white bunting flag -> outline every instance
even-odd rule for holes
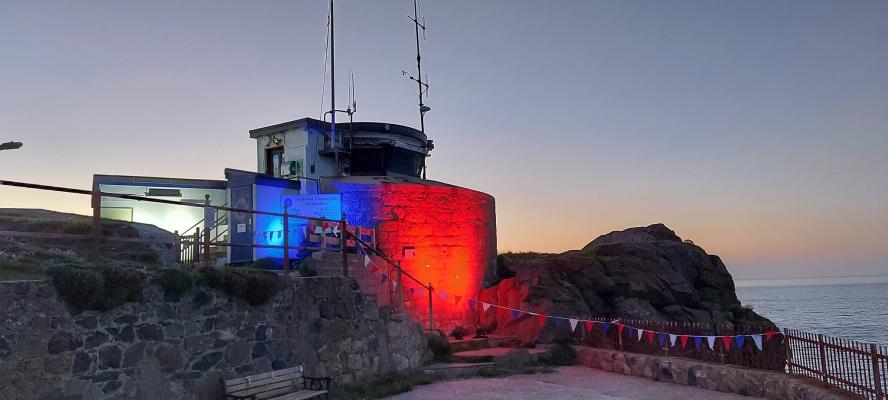
[[[751,337],[756,347],[760,350],[762,350],[762,335],[760,334],[758,335],[751,335]]]
[[[491,306],[491,304],[482,302],[482,305],[483,311],[487,311]]]
[[[716,338],[715,336],[706,336],[707,342],[710,349],[714,349],[714,346]]]
[[[367,255],[365,255],[364,260],[364,266],[367,267],[371,262],[371,258]]]
[[[677,335],[673,334],[669,334],[670,345],[674,347],[676,346],[677,340]]]
[[[639,343],[641,341],[644,333],[644,330],[640,329],[636,329],[636,331]]]
[[[571,327],[571,331],[573,331],[575,330],[578,323],[578,320],[574,319],[569,319],[570,327]]]
[[[393,280],[391,280],[393,289],[397,289],[398,283],[397,281]]]

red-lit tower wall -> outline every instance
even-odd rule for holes
[[[485,275],[493,271],[496,255],[496,234],[494,197],[481,192],[431,181],[416,181],[408,183],[377,183],[355,182],[360,179],[344,178],[331,184],[333,189],[342,195],[343,212],[349,224],[376,227],[378,248],[395,261],[399,261],[403,270],[434,288],[433,309],[435,328],[448,332],[457,325],[473,329],[476,320],[468,306],[468,300],[477,297],[485,282]],[[401,288],[406,308],[414,319],[427,325],[429,312],[427,292],[423,291],[409,278],[403,277]],[[405,248],[413,248],[413,257],[405,256]]]

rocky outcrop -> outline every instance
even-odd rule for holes
[[[702,248],[682,239],[663,224],[608,233],[596,239],[582,249],[558,254],[534,254],[504,255],[499,258],[498,275],[510,276],[481,292],[480,301],[551,315],[583,317],[613,317],[665,321],[734,324],[770,324],[768,320],[741,306],[736,296],[732,277],[719,257],[707,254]],[[544,342],[552,341],[556,334],[542,328],[537,321],[531,318],[514,321],[510,313],[489,312],[481,315],[481,326],[487,330],[517,336],[526,341],[538,339]]]

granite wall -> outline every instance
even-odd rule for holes
[[[776,400],[835,400],[856,398],[838,391],[822,387],[816,382],[795,377],[784,373],[746,368],[723,364],[717,364],[687,359],[664,357],[577,346],[578,363],[585,366],[611,372],[685,385],[716,391]]]
[[[420,326],[378,304],[356,290],[355,283],[344,278],[285,279],[284,288],[266,305],[255,307],[211,289],[194,290],[177,301],[165,300],[159,287],[147,285],[141,303],[129,303],[108,312],[76,312],[66,306],[49,283],[44,281],[0,282],[0,399],[222,399],[223,395],[220,380],[282,368],[304,363],[308,376],[331,376],[336,384],[373,380],[390,373],[420,367],[426,346],[426,339]]]

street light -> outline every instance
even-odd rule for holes
[[[0,150],[12,150],[21,148],[24,144],[21,142],[17,142],[12,141],[0,144]]]

